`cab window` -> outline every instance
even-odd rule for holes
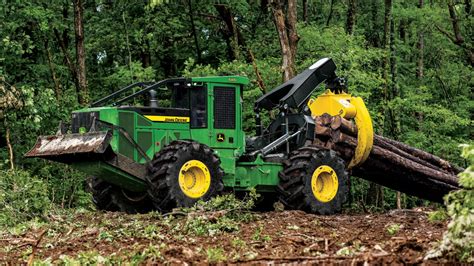
[[[198,86],[190,88],[190,124],[191,128],[207,128],[207,88],[203,86]]]

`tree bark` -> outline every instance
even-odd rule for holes
[[[76,67],[77,81],[78,87],[76,87],[77,92],[78,96],[78,100],[79,104],[83,105],[87,104],[89,100],[88,95],[86,75],[86,61],[84,38],[84,26],[83,22],[84,6],[82,0],[74,0],[74,25],[75,33],[76,55],[76,61],[77,69]]]
[[[56,28],[54,28],[54,32],[56,40],[57,41],[64,56],[64,59],[73,79],[75,84],[76,88],[78,88],[77,74],[75,73],[77,72],[76,67],[72,61],[71,57],[68,50],[65,40],[61,36]]]
[[[388,70],[390,55],[389,47],[390,39],[390,32],[391,16],[392,0],[385,0],[384,3],[385,3],[384,8],[385,6],[384,15],[384,25],[383,44],[383,48],[384,53],[382,65],[384,85],[384,99],[385,105],[389,98],[389,77]]]
[[[377,7],[378,0],[372,0],[371,3],[371,28],[370,37],[369,39],[374,47],[380,47],[380,42],[378,34],[379,30],[377,21],[378,17],[378,5]]]
[[[327,20],[326,21],[326,27],[328,27],[332,18],[334,7],[334,1],[336,0],[330,0],[330,8]]]
[[[397,191],[396,194],[396,205],[397,209],[401,209],[401,192]]]
[[[14,170],[15,167],[14,162],[14,153],[12,145],[10,139],[10,129],[7,122],[5,118],[4,118],[5,136],[5,138],[8,150],[10,167],[10,170]]]
[[[47,38],[45,41],[45,47],[47,58],[52,80],[54,84],[54,88],[56,99],[57,100],[59,101],[61,97],[61,85],[56,75],[56,72],[54,67],[53,60],[51,52],[49,48],[49,41]]]
[[[306,23],[307,25],[308,21],[308,2],[307,0],[303,0],[303,4],[302,2],[303,8],[303,19],[304,23]]]
[[[245,50],[247,55],[246,60],[247,62],[252,64],[256,77],[258,85],[262,93],[266,93],[266,88],[263,80],[257,66],[255,57],[253,53],[249,47],[247,47],[245,40],[235,20],[231,10],[229,6],[220,4],[216,4],[214,5],[218,12],[220,17],[226,25],[227,30],[225,36],[228,40],[231,45],[229,45],[230,51],[228,55],[231,60],[237,59],[241,52],[241,48]]]
[[[347,15],[346,28],[346,33],[352,36],[354,28],[356,19],[356,14],[357,0],[349,0],[348,3]]]
[[[457,45],[463,49],[467,56],[468,61],[472,67],[474,64],[474,46],[466,44],[461,32],[460,27],[459,19],[457,16],[455,8],[455,4],[452,0],[448,0],[447,3],[448,9],[453,30],[453,35],[452,35],[444,29],[437,25],[435,25],[438,30],[450,39],[453,43]]]
[[[297,34],[296,26],[297,18],[296,4],[296,0],[288,0],[288,9],[286,18],[288,22],[285,22],[285,16],[283,10],[283,4],[281,0],[273,0],[271,3],[272,7],[274,22],[278,35],[280,43],[282,58],[282,78],[284,83],[295,76],[295,59],[299,37]]]
[[[128,65],[130,73],[131,78],[130,83],[132,83],[134,82],[133,77],[135,76],[133,72],[132,65],[132,53],[131,53],[129,37],[128,30],[128,26],[125,15],[125,12],[122,12],[122,17],[123,25],[125,32],[125,38],[128,55]]]
[[[464,1],[465,5],[465,9],[466,17],[469,17],[472,9],[472,3],[471,1],[473,0],[466,0]]]
[[[397,81],[397,69],[396,52],[395,39],[394,24],[393,17],[391,17],[390,30],[390,66],[391,82],[389,99],[390,101],[400,96],[400,92]],[[391,131],[391,135],[394,139],[398,139],[401,132],[400,120],[398,118],[393,107],[388,107],[390,127]]]
[[[188,12],[190,20],[192,30],[192,34],[194,39],[196,52],[197,61],[198,63],[201,62],[201,52],[199,44],[198,38],[194,21],[192,4],[192,0],[188,0],[188,4],[189,12]]]
[[[384,41],[383,41],[385,48],[388,48],[390,37],[390,28],[392,13],[392,0],[385,0],[384,3],[385,3],[384,16]]]
[[[366,194],[367,203],[383,208],[383,191],[379,185],[386,186],[395,190],[426,199],[439,202],[443,202],[443,196],[453,190],[459,189],[457,173],[464,169],[457,169],[444,160],[433,160],[436,156],[414,148],[400,142],[375,135],[372,149],[368,158],[363,164],[352,169],[353,175],[378,184],[370,184]],[[313,144],[318,148],[335,150],[347,163],[353,158],[357,144],[357,129],[351,121],[338,117],[332,117],[327,115],[315,118],[315,140]]]
[[[422,30],[420,25],[420,29],[418,31],[418,41],[417,45],[418,51],[418,56],[417,65],[416,76],[418,79],[422,79],[424,75],[424,33],[423,28]],[[419,0],[418,8],[421,10],[422,9],[423,9],[424,4],[424,0]]]
[[[448,0],[447,3],[449,13],[453,29],[454,35],[454,43],[456,44],[460,44],[464,43],[464,39],[461,33],[459,22],[455,9],[455,4],[452,0]]]
[[[228,56],[230,60],[238,59],[240,56],[240,46],[241,41],[239,39],[239,34],[238,29],[231,11],[227,5],[219,4],[214,4],[215,7],[224,23],[226,24],[226,36],[229,47],[229,51]]]
[[[248,49],[248,53],[251,59],[252,64],[254,71],[256,75],[257,83],[263,95],[267,93],[267,90],[264,82],[260,72],[258,69],[254,55],[250,48],[246,48]]]

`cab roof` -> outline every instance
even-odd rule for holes
[[[216,83],[239,84],[242,85],[248,85],[250,82],[248,78],[247,77],[237,76],[210,76],[206,77],[195,77],[191,78],[192,82]]]

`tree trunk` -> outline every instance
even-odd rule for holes
[[[328,27],[332,18],[334,7],[334,1],[336,0],[330,0],[330,8],[328,16],[326,23],[326,27]]]
[[[61,86],[59,81],[56,75],[56,72],[54,67],[53,60],[51,52],[49,48],[49,41],[47,38],[45,41],[45,47],[47,58],[52,80],[54,84],[54,88],[56,99],[57,100],[59,101],[61,97]]]
[[[64,56],[64,59],[73,79],[76,87],[77,88],[79,88],[76,71],[77,73],[76,67],[72,61],[71,57],[68,50],[66,43],[64,39],[59,33],[59,31],[55,28],[53,29],[56,40],[57,41]]]
[[[230,60],[238,59],[240,56],[240,49],[239,45],[241,41],[239,39],[239,35],[238,30],[234,18],[230,9],[227,5],[219,4],[214,5],[220,16],[226,25],[227,30],[225,35],[226,35],[227,42],[229,46],[229,52],[228,56]]]
[[[273,12],[274,22],[278,35],[280,43],[282,58],[282,78],[284,83],[295,76],[295,60],[297,45],[299,38],[297,34],[296,27],[297,12],[296,11],[296,0],[288,0],[288,10],[287,19],[288,23],[285,22],[285,16],[283,10],[283,3],[279,0],[273,0],[272,3],[272,8]]]
[[[347,15],[346,28],[346,33],[352,35],[353,33],[356,18],[356,14],[357,0],[349,0],[348,3]]]
[[[448,0],[447,2],[449,14],[450,16],[453,29],[454,33],[454,43],[456,44],[460,44],[464,43],[464,39],[461,33],[459,22],[455,9],[455,3],[452,1],[454,0]]]
[[[378,4],[378,0],[372,0],[371,3],[371,27],[370,38],[369,38],[371,42],[374,47],[380,47],[380,42],[378,34],[379,30],[377,21],[378,17],[378,7],[377,2]]]
[[[74,0],[74,26],[75,32],[76,54],[76,61],[77,69],[76,67],[77,81],[78,87],[76,88],[78,96],[78,100],[79,104],[84,105],[88,103],[88,96],[86,74],[86,65],[85,61],[86,57],[85,53],[84,36],[83,18],[84,8],[82,0]]]
[[[454,36],[453,36],[446,30],[442,28],[438,25],[435,25],[438,30],[450,39],[453,43],[457,45],[463,49],[467,56],[468,61],[472,67],[473,65],[474,67],[474,48],[470,45],[466,45],[466,44],[460,30],[459,20],[456,13],[455,8],[455,4],[452,0],[448,0],[447,2],[448,10],[450,15],[450,19],[452,23],[453,33],[454,31]]]
[[[230,45],[229,46],[230,49],[229,56],[231,60],[235,59],[239,56],[241,48],[245,50],[247,54],[246,61],[252,64],[257,79],[257,83],[262,93],[266,93],[266,88],[260,73],[257,66],[254,54],[249,47],[247,47],[245,40],[242,34],[239,29],[237,24],[232,14],[230,7],[226,5],[216,4],[215,6],[221,18],[226,25],[227,30],[225,36]]]
[[[294,65],[295,63],[297,49],[297,46],[299,39],[297,32],[296,23],[297,25],[297,1],[295,0],[290,0],[288,1],[287,16],[287,26],[289,38],[290,49],[292,57],[293,66],[293,70],[295,67]]]
[[[401,209],[402,208],[401,205],[401,192],[397,191],[396,194],[396,205],[397,209]]]
[[[304,23],[306,23],[307,25],[308,21],[308,2],[307,0],[303,0],[303,4],[302,2],[303,8],[303,19]]]
[[[424,75],[424,30],[420,28],[418,31],[418,41],[417,45],[418,51],[418,56],[417,65],[416,76],[418,79],[422,79]],[[417,8],[422,9],[424,5],[424,0],[419,0],[419,4]]]
[[[390,55],[389,45],[390,41],[390,32],[391,16],[391,12],[392,4],[391,0],[385,0],[384,23],[384,29],[383,42],[384,54],[382,67],[383,69],[383,78],[385,83],[384,86],[384,98],[385,102],[388,100],[389,96],[389,83],[388,70]]]
[[[192,30],[192,34],[194,39],[196,52],[197,61],[198,63],[201,62],[201,52],[199,44],[198,38],[194,21],[192,4],[192,0],[188,0],[188,4],[189,12],[188,12],[190,20]]]
[[[130,73],[130,77],[131,77],[130,83],[134,83],[133,77],[135,76],[133,72],[132,65],[132,56],[130,46],[129,36],[128,31],[128,26],[125,15],[125,12],[122,12],[122,17],[123,25],[125,32],[125,38],[128,56],[128,65]]]
[[[145,68],[149,67],[151,64],[151,63],[150,44],[148,40],[146,40],[146,47],[141,49],[140,55],[142,66]]]
[[[14,162],[14,153],[13,148],[11,144],[10,137],[10,129],[8,124],[6,120],[6,118],[4,118],[5,135],[5,138],[8,150],[10,167],[10,170],[14,170],[15,167]]]
[[[473,0],[466,0],[464,1],[465,5],[465,9],[466,17],[469,17],[472,9],[472,3],[471,1]]]

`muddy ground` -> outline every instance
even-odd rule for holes
[[[220,262],[254,264],[307,262],[330,264],[374,263],[393,264],[422,263],[424,255],[440,239],[447,225],[447,221],[437,222],[428,221],[426,210],[399,210],[381,214],[349,214],[329,216],[317,216],[298,211],[252,213],[237,222],[222,218],[222,213],[206,214],[199,224],[193,222],[200,214],[189,215],[179,214],[164,217],[156,213],[141,215],[128,215],[120,213],[87,212],[71,214],[49,215],[47,224],[38,222],[1,231],[0,236],[0,261],[14,264],[43,261],[57,263],[65,262],[114,264],[124,262],[143,264],[151,264],[195,262],[199,263]],[[434,263],[446,262],[450,259],[445,259]]]

